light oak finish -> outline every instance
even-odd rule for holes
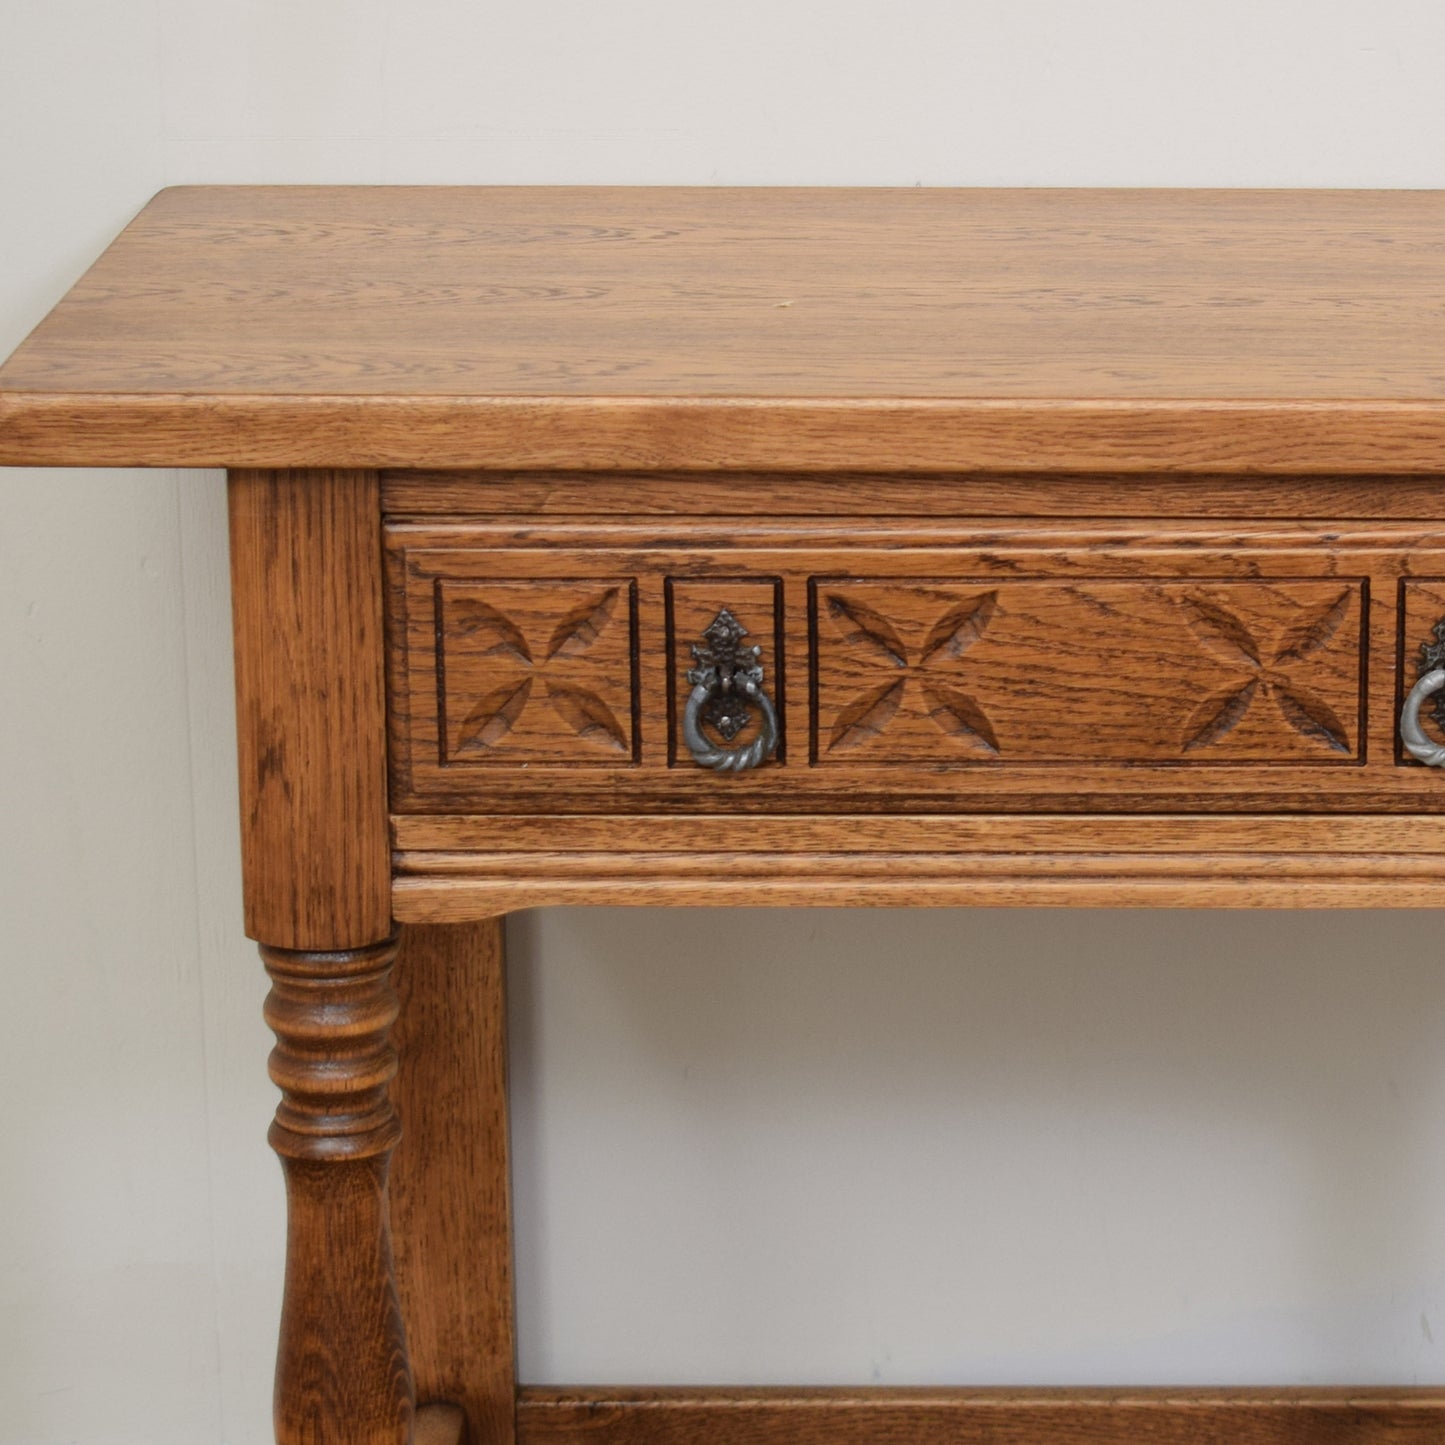
[[[1265,523],[834,518],[778,520],[692,516],[651,523],[580,519],[524,525],[503,521],[388,523],[393,812],[707,812],[890,811],[1430,811],[1438,792],[1396,748],[1396,716],[1421,646],[1444,607],[1445,529],[1422,523]],[[753,772],[718,780],[679,751],[678,730],[692,643],[719,606],[729,606],[760,643],[783,740],[776,756]]]
[[[649,854],[570,856],[539,860],[532,868],[509,867],[506,857],[426,855],[405,860],[423,871],[397,880],[394,905],[400,921],[436,923],[470,922],[532,907],[554,906],[859,907],[890,907],[1445,908],[1445,859],[1398,870],[1386,859],[1299,857],[1266,867],[1246,853],[1180,859],[1169,867],[1148,854],[1031,856],[1014,859],[963,855],[849,858],[801,854],[770,858],[699,854],[673,873],[663,872]]]
[[[738,853],[833,852],[840,855],[956,853],[1119,852],[1133,849],[1161,858],[1219,851],[1255,855],[1370,854],[1407,864],[1418,857],[1445,856],[1445,817],[1438,813],[1411,818],[1407,827],[1388,815],[1223,815],[1207,813],[1151,815],[930,815],[926,814],[760,815],[739,826],[733,815],[645,816],[646,852],[660,862],[713,849],[724,834]],[[402,872],[413,851],[500,853],[503,841],[507,855],[523,863],[534,854],[615,852],[640,842],[637,820],[609,816],[552,814],[498,818],[480,816],[398,815],[391,820]]]
[[[562,472],[459,471],[382,471],[382,508],[390,516],[416,518],[509,517],[519,528],[540,518],[669,518],[683,512],[709,518],[807,518],[812,525],[822,519],[932,517],[959,518],[1232,518],[1277,519],[1291,524],[1306,520],[1445,519],[1445,493],[1439,475],[1352,476],[1246,475],[944,473],[921,475],[851,471],[820,474],[668,472]],[[1445,471],[1445,456],[1435,470]]]
[[[430,630],[448,640],[445,656],[437,657],[430,690],[443,687],[447,706],[432,743],[445,763],[570,766],[580,763],[627,766],[636,760],[637,736],[634,714],[638,703],[635,584],[625,576],[547,580],[438,581]]]
[[[503,941],[500,922],[465,927],[403,929],[395,974],[401,1009],[394,1036],[400,1064],[391,1092],[406,1129],[394,1156],[390,1184],[398,1285],[418,1399],[449,1401],[461,1408],[468,1425],[467,1445],[512,1445],[516,1380],[506,1073],[506,1016]]]
[[[466,1445],[466,1418],[464,1412],[454,1407],[446,1406],[432,1406],[418,1410],[413,1438],[413,1445]]]
[[[229,490],[243,865],[247,931],[260,942],[272,985],[266,1016],[277,1037],[270,1070],[284,1096],[269,1137],[285,1170],[288,1204],[288,1253],[276,1382],[275,1417],[278,1445],[407,1445],[412,1439],[414,1391],[393,1271],[387,1191],[388,1160],[401,1131],[386,1091],[397,1059],[387,1037],[398,1007],[389,983],[393,955],[387,827],[379,496],[375,473],[232,471]]]
[[[283,1095],[268,1139],[282,1160],[287,1185],[288,1246],[275,1394],[277,1445],[369,1445],[406,1445],[412,1438],[414,1393],[394,1275],[387,1201],[387,1168],[401,1129],[387,1092],[397,1064],[388,1036],[398,1008],[390,982],[395,944],[323,953],[261,948],[272,986],[264,1011],[277,1040],[269,1071]]]
[[[1067,764],[1361,762],[1360,732],[1366,582],[1353,578],[1282,579],[1268,582],[1212,577],[1126,581],[1115,578],[999,580],[876,575],[810,578],[808,620],[813,642],[811,763],[850,771],[859,765]],[[1205,564],[1219,570],[1225,559],[1211,556]]]
[[[1445,195],[1435,192],[785,190],[231,187],[162,191],[0,372],[0,461],[8,464],[783,469],[1393,472],[1439,468],[1445,449],[1445,384],[1434,305],[1445,283]]]
[[[568,1390],[524,1390],[518,1409],[520,1445],[821,1445],[1143,1445],[1427,1445],[1445,1433],[1445,1401],[1438,1392],[1415,1390],[1164,1390],[1142,1391],[1080,1390],[1030,1391],[676,1389]]]
[[[501,914],[554,903],[1445,907],[1445,775],[1402,754],[1396,719],[1445,607],[1445,193],[233,188],[163,191],[0,371],[0,463],[226,466],[229,478],[246,926],[263,947],[290,1221],[275,1413],[280,1445],[863,1445],[1226,1445],[1412,1445],[1445,1437],[1445,1392],[517,1389],[512,1275]],[[723,776],[695,766],[680,739],[692,646],[723,606],[748,628],[779,715],[778,751],[752,773]]]
[[[293,949],[359,947],[387,937],[391,930],[386,832],[385,693],[379,568],[380,522],[375,474],[344,471],[277,472],[237,471],[229,481],[232,588],[246,932],[262,943]]]
[[[505,852],[499,851],[496,821],[467,817],[396,816],[394,908],[400,919],[433,922],[475,920],[526,907],[560,904],[723,906],[899,906],[1445,907],[1445,818],[1413,817],[1407,829],[1388,816],[1292,815],[1034,816],[848,816],[755,817],[743,826],[727,815],[634,819],[582,816],[507,818]]]

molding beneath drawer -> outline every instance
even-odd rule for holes
[[[602,818],[394,818],[393,911],[401,922],[458,922],[549,905],[879,906],[1445,907],[1445,819],[1365,816],[1147,817],[671,818],[644,816]]]

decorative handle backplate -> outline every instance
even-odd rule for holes
[[[1425,700],[1445,692],[1445,618],[1433,627],[1435,642],[1421,645],[1420,677],[1405,699],[1400,716],[1400,735],[1403,746],[1410,755],[1426,765],[1438,767],[1445,766],[1445,747],[1436,743],[1426,735],[1420,723],[1420,712]],[[1438,699],[1434,708],[1435,721],[1445,727],[1444,699]]]
[[[704,642],[691,647],[696,666],[687,672],[687,679],[693,686],[684,711],[683,738],[694,760],[700,765],[720,771],[739,772],[754,768],[772,756],[778,741],[778,726],[775,708],[763,688],[764,671],[760,661],[760,646],[741,647],[741,640],[749,634],[725,607],[704,632]],[[702,729],[705,723],[728,743],[752,721],[755,706],[761,719],[758,735],[749,743],[734,748],[712,742]]]

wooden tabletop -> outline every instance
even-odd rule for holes
[[[1445,192],[931,190],[575,188],[205,187],[162,191],[0,370],[0,462],[13,464],[867,469],[1436,471],[1445,463]]]

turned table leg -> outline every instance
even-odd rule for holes
[[[397,1067],[389,1036],[398,1005],[389,980],[397,944],[391,941],[334,953],[261,948],[272,983],[265,1016],[277,1039],[269,1069],[283,1096],[269,1135],[285,1169],[288,1207],[288,1250],[275,1399],[276,1434],[279,1445],[407,1445],[415,1402],[393,1269],[387,1198],[387,1166],[401,1130],[387,1090]]]
[[[413,1389],[393,1271],[388,1217],[387,1168],[400,1128],[387,1091],[396,1065],[389,1034],[398,1007],[388,979],[394,958],[385,734],[380,495],[373,471],[232,471],[229,492],[246,931],[259,942],[273,985],[266,1012],[277,1039],[270,1066],[283,1095],[270,1136],[285,1168],[289,1218],[286,1282],[276,1389],[276,1428],[279,1445],[412,1445]]]

